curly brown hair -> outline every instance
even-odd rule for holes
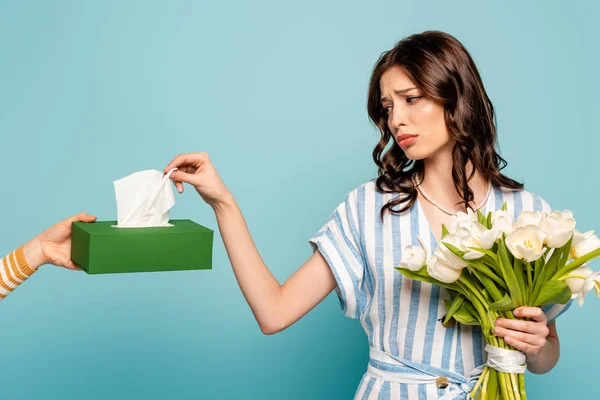
[[[404,213],[416,202],[417,192],[411,179],[414,173],[424,180],[423,160],[409,160],[395,141],[387,123],[387,115],[381,104],[380,77],[391,67],[400,66],[425,96],[443,105],[445,122],[450,135],[454,139],[452,176],[456,190],[461,196],[466,208],[474,199],[474,194],[467,184],[477,170],[487,180],[491,180],[492,184],[513,189],[523,189],[522,184],[500,173],[507,163],[497,152],[497,133],[494,109],[472,57],[463,45],[455,38],[447,33],[436,31],[428,31],[406,37],[400,41],[390,50],[383,53],[375,65],[370,81],[367,106],[369,117],[381,132],[381,138],[373,151],[373,158],[378,168],[377,189],[383,193],[401,193],[381,208],[382,219],[386,210],[395,213]],[[474,167],[471,173],[467,178],[466,167],[469,160]],[[393,208],[404,203],[400,210]],[[392,145],[384,154],[391,140]]]

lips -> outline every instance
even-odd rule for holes
[[[411,145],[415,142],[418,135],[412,134],[402,134],[396,137],[399,145],[401,148],[405,148]]]
[[[407,139],[408,139],[419,136],[415,134],[402,134],[398,136],[397,135],[397,140],[400,141]]]

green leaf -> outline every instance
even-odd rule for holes
[[[573,240],[573,236],[571,236],[571,237],[567,243],[561,247],[561,254],[560,258],[556,267],[558,270],[563,269],[569,257],[570,253],[571,245]]]
[[[481,293],[484,298],[487,302],[489,304],[493,299],[489,293],[487,289],[483,288],[481,289]]]
[[[485,226],[485,224],[486,218],[485,218],[480,210],[477,210],[477,218],[479,223]]]
[[[509,295],[505,293],[504,297],[500,300],[490,304],[489,309],[492,311],[510,311],[516,308],[512,300]]]
[[[553,303],[560,304],[566,304],[570,300],[572,293],[568,285],[562,281],[552,280],[544,283],[541,287],[541,289],[533,305],[535,307],[540,307],[549,304]]]
[[[482,325],[477,317],[477,313],[475,309],[469,302],[465,301],[453,315],[453,318],[459,323],[465,325],[477,326]]]
[[[502,287],[503,289],[508,290],[508,288],[504,281],[497,276],[489,267],[482,262],[478,260],[467,260],[470,266],[471,266],[478,271],[482,273],[490,279],[492,280]],[[486,288],[488,287],[480,277],[479,280],[483,283]],[[487,291],[490,291],[489,287]]]
[[[541,257],[536,260],[534,266],[534,282],[540,275],[540,274],[542,271],[545,264],[545,256],[547,254],[544,254],[544,256]]]
[[[431,277],[427,272],[427,266],[424,266],[421,270],[414,272],[402,267],[395,267],[395,269],[405,276],[413,280],[426,282],[446,288],[460,293],[464,295],[463,289],[455,283],[445,283],[437,280]]]
[[[444,299],[444,303],[447,311],[448,310],[449,310],[452,304],[452,300],[446,299]]]
[[[556,270],[556,266],[561,256],[561,252],[560,249],[554,249],[554,251],[550,257],[550,258],[545,264],[540,274],[536,279],[534,285],[534,289],[532,293],[532,299],[537,299],[539,295],[542,286],[545,282],[550,280],[549,278],[555,274]]]
[[[501,271],[499,266],[499,262],[497,257],[494,253],[490,253],[493,255],[486,254],[480,259],[484,264],[488,266],[500,276],[501,276]]]
[[[448,309],[446,316],[444,320],[444,324],[446,324],[452,317],[460,307],[464,301],[464,299],[465,299],[463,295],[460,295],[455,298],[454,299],[449,307],[447,305],[447,311]]]
[[[567,264],[553,276],[553,280],[558,278],[566,275],[579,267],[585,263],[595,258],[600,257],[600,248],[590,252],[572,261],[571,263]]]
[[[504,242],[504,237],[498,242],[498,250],[499,256],[500,266],[505,282],[508,286],[511,297],[516,307],[524,305],[520,286],[514,271],[508,257],[508,251]]]
[[[486,227],[487,229],[491,229],[492,225],[492,214],[490,211],[487,216],[486,225]]]
[[[502,211],[507,211],[507,202],[504,202],[502,209]]]
[[[442,224],[442,240],[448,233],[449,235],[449,232],[444,224]]]
[[[525,283],[524,263],[525,261],[515,258],[514,261],[513,269],[515,273],[523,299],[523,304],[527,304],[527,300],[526,295],[527,291]]]
[[[494,260],[495,262],[497,259],[497,257],[495,253],[490,250],[477,247],[470,247],[468,248],[482,253],[488,256]]]
[[[451,251],[456,255],[462,259],[462,258],[465,253],[466,252],[462,251],[456,247],[446,242],[442,242],[444,241],[440,242],[443,244]]]

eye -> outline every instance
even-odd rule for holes
[[[382,112],[386,115],[387,115],[391,112],[392,108],[392,106],[390,105],[386,106],[382,106]]]
[[[424,96],[411,96],[406,98],[406,102],[409,104],[411,104],[422,98]]]

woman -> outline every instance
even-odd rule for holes
[[[444,289],[405,278],[393,268],[403,259],[403,247],[410,244],[417,245],[417,235],[424,239],[430,253],[437,247],[443,223],[447,224],[453,214],[469,209],[487,211],[500,209],[505,201],[513,212],[551,210],[539,196],[522,190],[522,185],[499,172],[507,164],[497,153],[494,111],[475,65],[467,50],[453,37],[445,33],[429,31],[405,38],[379,59],[372,74],[368,97],[368,114],[382,134],[373,154],[380,176],[352,191],[331,215],[329,220],[310,240],[315,252],[283,285],[279,284],[264,264],[250,236],[239,208],[205,153],[178,155],[165,169],[180,168],[171,176],[179,192],[183,192],[183,182],[193,185],[202,198],[213,208],[237,280],[263,333],[273,334],[286,328],[303,316],[335,289],[346,315],[360,320],[368,336],[370,347],[370,363],[356,393],[356,398],[412,399],[465,398],[477,378],[468,373],[484,363],[483,340],[480,328],[456,325],[446,329],[440,321],[446,312],[444,302],[450,296]],[[531,321],[497,320],[497,334],[527,355],[527,366],[533,373],[545,373],[554,367],[559,357],[559,342],[554,319],[565,307],[555,306],[543,311],[539,308],[526,307],[515,310],[517,317],[529,317]]]
[[[39,267],[45,264],[52,264],[74,270],[81,270],[70,260],[71,242],[71,231],[72,221],[91,222],[96,220],[96,216],[91,216],[83,213],[77,215],[62,221],[43,232],[15,250],[1,260],[0,271],[0,301],[37,271]]]

